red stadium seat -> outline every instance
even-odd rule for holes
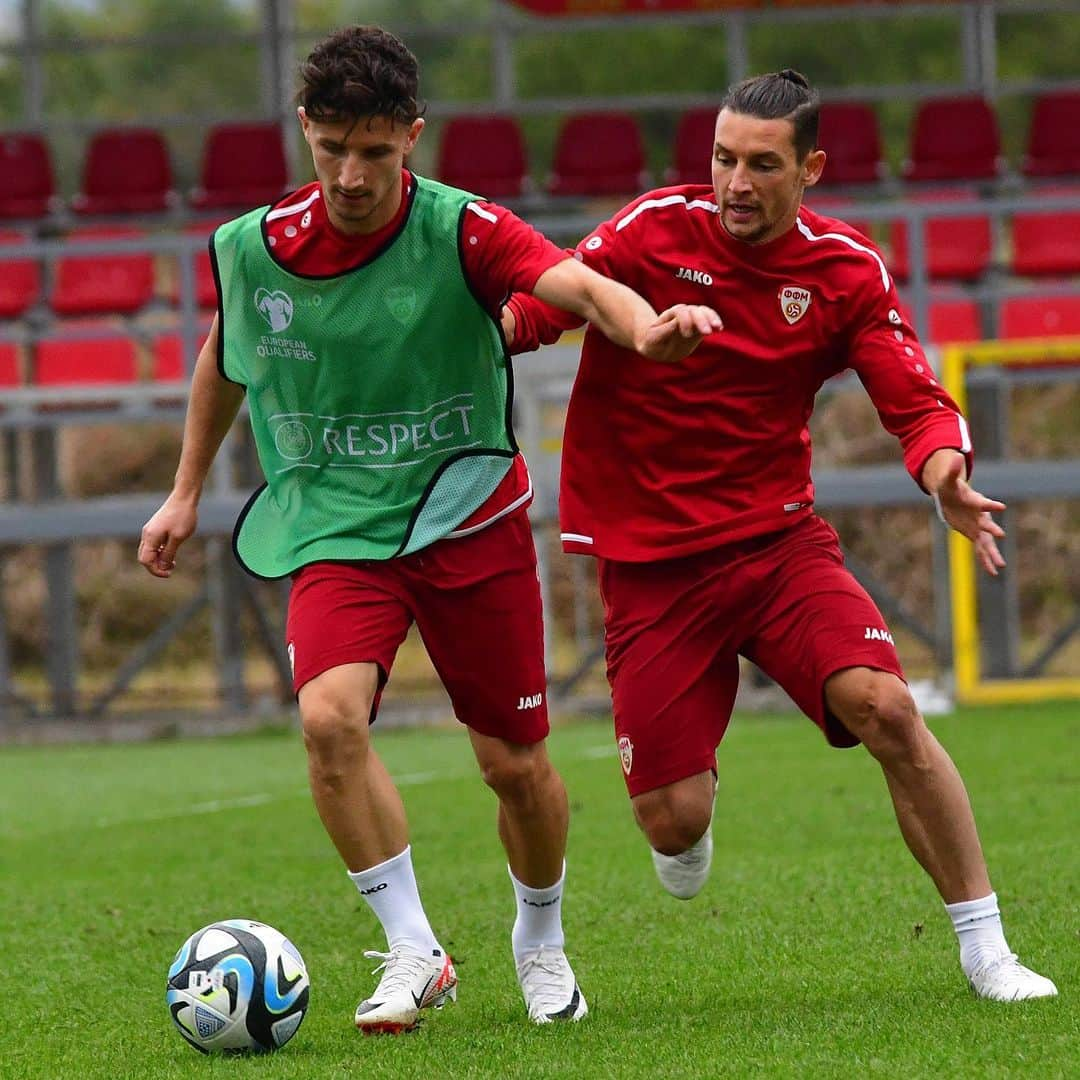
[[[1012,254],[1011,269],[1015,274],[1027,276],[1047,276],[1080,274],[1080,188],[1040,188],[1039,194],[1069,196],[1078,199],[1078,208],[1074,210],[1020,212],[1014,215],[1012,223]]]
[[[7,388],[15,388],[22,384],[21,368],[19,354],[19,347],[13,342],[0,342],[0,387]]]
[[[987,101],[976,95],[925,100],[918,107],[914,119],[909,160],[904,163],[903,177],[911,181],[995,178],[1001,167],[1001,142],[996,117]]]
[[[981,276],[990,265],[992,250],[992,232],[989,216],[948,217],[945,213],[927,219],[925,226],[925,251],[929,276],[936,280],[973,280]],[[907,226],[905,221],[894,221],[890,227],[890,270],[903,281],[910,274]],[[955,190],[921,192],[916,198],[920,202],[946,203],[950,202],[971,204],[977,200],[972,192]]]
[[[665,178],[671,185],[698,184],[711,184],[711,160],[713,155],[717,109],[712,106],[687,110],[680,118],[675,133],[672,157],[672,165],[665,173]]]
[[[872,183],[879,181],[885,173],[877,114],[869,104],[849,102],[828,102],[821,105],[818,146],[826,152],[827,158],[821,183],[826,185]]]
[[[191,192],[190,203],[196,209],[231,208],[241,210],[254,208],[274,201],[288,190],[288,171],[281,128],[277,124],[268,122],[249,124],[223,124],[210,129],[205,142],[200,185]]]
[[[152,380],[165,382],[183,380],[185,376],[182,340],[179,334],[168,334],[157,337],[153,343],[153,355]]]
[[[1080,295],[1062,296],[1015,296],[1006,298],[1002,303],[1000,311],[1000,336],[1007,339],[1064,336],[1080,336]]]
[[[938,345],[983,340],[982,316],[977,302],[971,298],[952,291],[941,294],[936,292],[930,296],[928,312],[928,327],[923,339],[924,343]],[[902,298],[902,308],[909,322],[914,323],[914,312],[907,298]]]
[[[201,222],[188,226],[185,230],[186,234],[199,237],[203,241],[194,256],[195,284],[195,297],[197,306],[201,309],[217,309],[217,293],[208,246],[209,237],[216,227],[215,223]],[[171,302],[175,305],[180,303],[180,290],[179,267],[174,270],[174,278],[170,294]]]
[[[522,195],[528,180],[527,154],[521,130],[516,120],[509,116],[482,116],[456,117],[449,120],[443,129],[438,153],[437,176],[443,182],[489,198],[515,198]]]
[[[1080,90],[1045,93],[1035,100],[1029,131],[1027,149],[1021,167],[1023,173],[1030,177],[1080,175]]]
[[[557,136],[552,174],[548,182],[548,191],[555,196],[625,196],[635,194],[647,186],[644,145],[636,119],[632,115],[623,113],[581,113],[566,118]]]
[[[929,341],[936,344],[976,341],[983,339],[982,320],[978,305],[974,300],[967,298],[960,299],[931,300],[928,313],[929,321]]]
[[[21,258],[16,260],[0,261],[0,318],[17,318],[37,303],[41,295],[41,275],[38,262],[32,258]],[[0,246],[9,246],[25,242],[28,238],[20,232],[0,229]]]
[[[15,219],[21,218],[32,219],[41,218],[49,213],[55,194],[55,186],[50,154],[46,143],[40,136],[30,133],[11,133],[0,136],[0,218]]]
[[[149,213],[166,209],[169,204],[173,181],[168,149],[160,132],[152,129],[105,129],[93,135],[87,148],[80,191],[72,199],[72,209],[79,214],[94,214]]]
[[[41,340],[35,346],[33,364],[33,382],[40,386],[75,386],[134,382],[138,377],[138,361],[134,342],[125,336]]]
[[[109,313],[130,314],[144,307],[153,297],[155,284],[153,258],[150,253],[137,253],[65,255],[57,260],[49,304],[57,314],[71,316]],[[136,237],[145,235],[141,230],[117,226],[85,228],[68,236],[68,242],[74,247],[87,241]]]

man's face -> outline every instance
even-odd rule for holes
[[[810,151],[801,163],[795,154],[793,122],[785,119],[763,119],[722,109],[717,118],[712,166],[712,180],[723,226],[734,238],[754,244],[767,242],[785,233],[794,225],[805,187],[818,182],[826,156],[821,150]]]
[[[383,116],[325,122],[311,120],[302,107],[298,112],[304,135],[309,146],[329,217],[335,227],[346,234],[370,234],[390,222],[399,208],[402,195],[401,172],[405,157],[411,152],[424,125],[423,119],[417,118],[410,126]]]

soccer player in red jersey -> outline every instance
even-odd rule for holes
[[[456,997],[457,976],[420,903],[401,796],[369,742],[369,729],[398,647],[414,620],[469,735],[483,776],[498,797],[498,823],[518,909],[511,944],[530,1020],[579,1020],[588,1010],[565,954],[561,917],[568,810],[565,789],[546,752],[545,666],[535,552],[526,512],[533,490],[510,426],[512,380],[497,317],[503,297],[518,289],[568,307],[626,346],[665,361],[682,358],[720,324],[716,313],[692,304],[659,315],[634,292],[584,267],[502,207],[415,175],[403,165],[422,132],[416,59],[398,39],[376,27],[350,27],[319,43],[303,65],[299,117],[318,179],[277,202],[219,227],[211,242],[220,309],[195,366],[179,467],[170,497],[143,528],[138,559],[158,578],[171,575],[179,545],[195,530],[197,502],[210,465],[245,396],[266,485],[247,503],[234,539],[238,558],[257,577],[291,577],[287,638],[316,808],[354,883],[384,927],[389,951],[371,953],[383,974],[374,992],[356,1007],[355,1025],[367,1034],[415,1028],[420,1010]]]
[[[908,472],[935,501],[943,520],[974,542],[981,565],[992,575],[1004,564],[994,539],[1004,534],[990,513],[1004,507],[969,486],[972,453],[967,424],[932,370],[906,317],[880,253],[861,233],[801,206],[803,191],[821,177],[826,155],[816,146],[819,99],[801,75],[789,70],[747,80],[729,90],[717,115],[711,184],[653,190],[631,202],[577,245],[577,259],[643,294],[658,309],[680,302],[715,306],[725,326],[682,363],[657,366],[588,329],[566,417],[559,514],[565,551],[596,556],[605,614],[606,654],[618,749],[637,821],[648,839],[660,880],[675,896],[690,898],[702,887],[711,860],[716,757],[735,700],[739,655],[749,658],[782,686],[836,747],[862,743],[881,765],[904,839],[941,894],[958,933],[962,970],[979,996],[1003,1000],[1053,996],[1055,984],[1020,965],[1007,946],[965,787],[950,757],[925,725],[905,682],[892,637],[872,600],[845,567],[836,534],[815,512],[808,424],[816,393],[828,377],[852,367],[864,384],[887,430],[899,438]],[[516,353],[550,342],[579,321],[531,297],[513,296],[503,316]]]

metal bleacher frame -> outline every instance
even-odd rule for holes
[[[80,692],[74,545],[81,540],[130,536],[133,550],[142,524],[162,502],[163,494],[109,496],[75,500],[64,497],[57,484],[56,436],[63,425],[182,420],[186,386],[141,382],[120,386],[28,387],[2,392],[0,435],[13,449],[15,432],[29,432],[34,492],[31,499],[13,498],[0,508],[0,570],[6,549],[23,544],[42,545],[45,559],[48,699],[44,704],[21,692],[9,656],[4,604],[0,596],[0,715],[100,716],[192,617],[208,605],[211,611],[221,704],[234,713],[248,704],[242,663],[247,648],[234,613],[243,605],[254,615],[255,633],[285,687],[289,668],[271,614],[233,560],[228,537],[250,490],[232,461],[232,436],[223,449],[200,507],[200,535],[210,539],[207,582],[118,667],[108,687],[91,698]],[[493,37],[493,96],[487,108],[524,115],[583,108],[678,109],[710,103],[698,95],[629,95],[616,98],[518,98],[513,67],[513,43],[520,35],[580,27],[622,29],[627,23],[613,16],[540,20],[493,2],[491,18],[480,25],[392,27],[404,36],[484,31]],[[1080,460],[1019,462],[993,459],[1007,444],[1007,411],[1001,404],[1010,384],[1078,378],[1080,367],[1021,371],[993,369],[971,375],[968,398],[978,400],[985,430],[976,432],[977,444],[989,450],[980,461],[979,486],[1000,498],[1080,497]],[[559,344],[516,364],[518,433],[532,467],[537,494],[532,516],[538,529],[555,521],[558,456],[547,449],[540,412],[545,404],[565,399],[576,363],[577,347]],[[996,12],[1080,10],[1080,2],[1018,3],[1003,1],[958,4],[963,25],[963,89],[994,95],[1007,89],[996,77]],[[819,507],[925,505],[926,500],[899,465],[815,471]],[[138,251],[177,259],[179,287],[177,311],[188,373],[199,343],[194,260],[204,241],[186,234],[160,234],[135,239],[80,242],[79,253]],[[890,619],[901,623],[931,648],[943,668],[950,664],[951,634],[945,533],[934,521],[935,609],[931,617],[911,611],[863,568],[854,566]],[[297,32],[288,0],[262,0],[262,110],[291,126],[295,122],[287,101]],[[903,218],[908,224],[911,273],[906,289],[917,328],[925,334],[930,293],[921,223],[944,212],[940,206],[877,200],[853,204],[852,213],[872,223]],[[732,79],[749,72],[745,29],[757,20],[823,20],[830,10],[692,12],[680,17],[687,25],[724,25]],[[1080,198],[1029,196],[1018,189],[966,206],[948,205],[947,216],[989,215],[998,227],[1015,211],[1080,209]],[[44,128],[40,57],[51,45],[37,32],[38,0],[22,4],[29,42],[26,126]],[[543,230],[567,238],[587,233],[597,218],[579,211],[532,206],[526,215]],[[914,85],[822,88],[826,98],[868,100],[946,92],[958,86]],[[62,240],[42,239],[0,249],[0,269],[5,260],[32,257],[47,262],[67,250]],[[553,680],[552,693],[570,697],[599,650],[581,634],[580,655],[572,671]],[[1002,592],[979,597],[1000,626],[1014,626],[1015,596]],[[989,668],[1007,676],[1016,642],[994,636]],[[992,305],[1013,287],[993,276],[965,294]],[[895,16],[896,10],[877,5],[844,5],[844,16]],[[1052,84],[1036,81],[1007,84],[1009,93],[1034,92]],[[0,327],[0,339],[27,343],[27,329]],[[462,103],[432,103],[432,116],[462,110]],[[915,4],[910,8],[941,14],[940,4]],[[643,15],[633,20],[639,27],[662,17]],[[542,559],[543,582],[548,589],[551,575]]]

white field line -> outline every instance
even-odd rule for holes
[[[305,786],[278,793],[260,792],[190,804],[165,810],[110,817],[102,817],[83,823],[86,828],[106,828],[159,821],[182,819],[193,816],[208,815],[309,796],[309,788]],[[396,786],[417,786],[439,781],[456,781],[475,776],[475,772],[463,773],[450,773],[437,770],[402,774],[392,777]],[[581,759],[591,759],[614,753],[610,746],[588,748],[577,756]],[[0,835],[16,836],[45,835],[56,830],[9,832],[0,829]]]

